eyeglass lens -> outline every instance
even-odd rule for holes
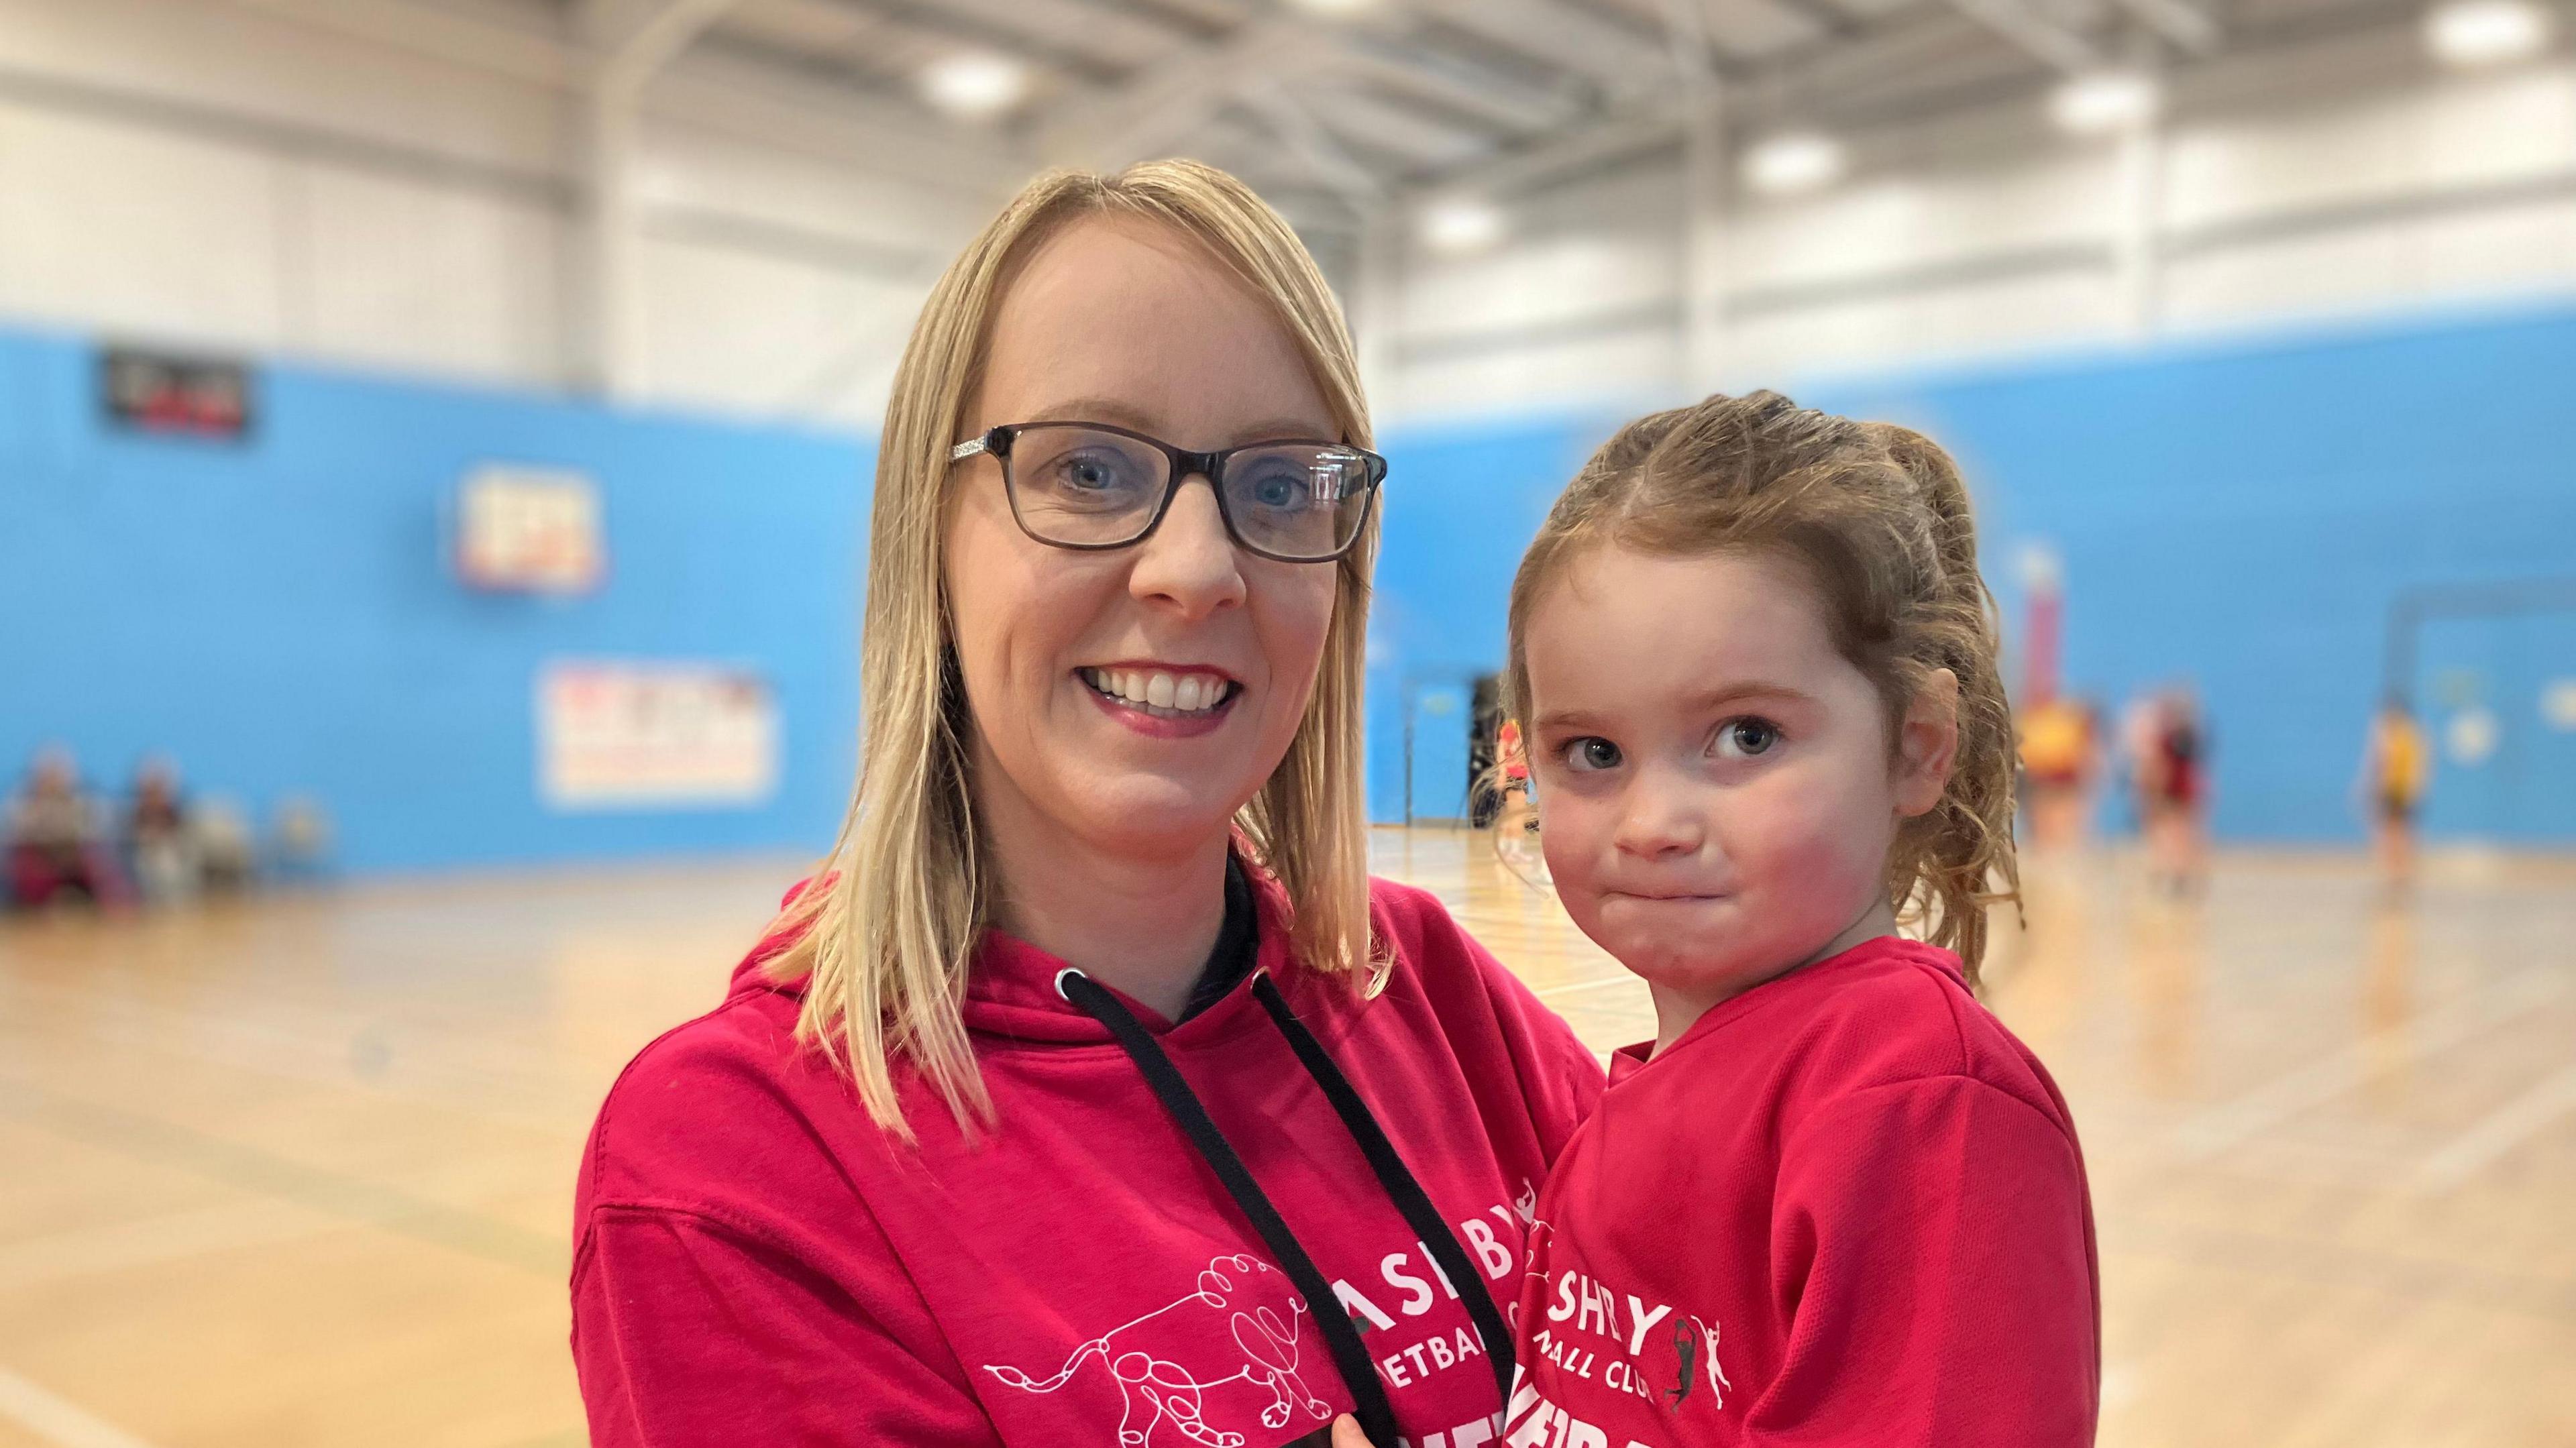
[[[1029,427],[1015,436],[1006,467],[1021,526],[1046,542],[1097,547],[1135,541],[1152,522],[1171,480],[1169,455],[1139,439],[1079,427]],[[1366,508],[1367,458],[1356,450],[1324,443],[1287,443],[1231,453],[1222,469],[1223,508],[1244,543],[1262,552],[1293,559],[1322,559],[1338,553],[1356,532]]]

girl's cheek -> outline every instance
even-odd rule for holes
[[[1760,850],[1766,858],[1764,873],[1803,894],[1840,890],[1852,868],[1849,858],[1858,852],[1845,801],[1819,797],[1813,791],[1782,792],[1783,796],[1764,801]]]

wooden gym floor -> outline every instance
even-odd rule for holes
[[[568,1447],[583,1440],[565,1342],[569,1179],[590,1115],[615,1070],[654,1033],[709,1006],[795,863],[768,862],[376,885],[136,919],[0,922],[0,1448]],[[2049,1063],[2072,1101],[2088,1148],[2103,1251],[2107,1325],[2103,1443],[2120,1448],[2515,1448],[2576,1443],[2576,860],[2438,860],[2410,903],[2384,906],[2357,858],[2223,855],[2206,899],[2165,900],[2111,855],[2033,864],[2028,933],[2004,932],[1989,999]],[[1471,834],[1381,831],[1377,869],[1428,886],[1598,1048],[1651,1034],[1642,992]]]

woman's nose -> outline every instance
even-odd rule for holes
[[[1131,593],[1145,601],[1161,601],[1192,620],[1245,600],[1246,586],[1238,553],[1225,527],[1213,489],[1201,475],[1185,477],[1155,532],[1140,544],[1130,578]]]

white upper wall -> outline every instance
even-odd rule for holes
[[[1940,364],[2038,350],[2116,345],[2158,335],[2576,291],[2576,69],[2563,56],[2484,75],[2441,73],[2400,29],[2214,65],[2182,85],[2152,146],[2064,137],[2049,127],[2037,98],[1852,137],[1853,174],[1821,195],[1778,201],[1729,191],[1716,241],[1722,313],[1713,375],[1689,378],[1679,285],[1685,243],[1677,147],[1640,158],[1619,171],[1504,201],[1510,239],[1487,254],[1455,259],[1407,249],[1397,284],[1407,303],[1381,411],[1390,417],[1508,412],[1599,398],[1654,405],[1717,387],[1789,386],[1811,376]],[[2124,270],[2124,216],[2143,215],[2152,264]],[[2153,183],[2132,193],[2128,179],[2142,162]]]
[[[468,16],[409,0],[0,0],[0,316],[142,340],[242,349],[508,385],[560,388],[579,373],[588,250],[580,185],[584,116],[569,48],[534,26],[514,32],[506,7]],[[635,325],[616,371],[629,401],[873,428],[900,344],[937,269],[1007,191],[1011,172],[956,164],[852,118],[794,93],[752,93],[709,66],[668,77],[649,100],[636,166]],[[851,164],[873,141],[896,165]]]
[[[1356,308],[1381,420],[1666,401],[1715,386],[1791,385],[1806,377],[2576,288],[2576,69],[2564,57],[2481,76],[2435,71],[2403,27],[2231,60],[2192,72],[2151,150],[2058,136],[2035,97],[1853,136],[1854,175],[1832,191],[1788,202],[1730,194],[1717,238],[1715,370],[1694,378],[1682,318],[1685,213],[1676,147],[1505,202],[1509,239],[1477,257],[1434,257],[1402,244]],[[564,387],[599,365],[584,352],[597,252],[584,217],[582,65],[547,9],[524,0],[0,0],[0,316],[128,338],[224,347],[519,386]],[[938,270],[1028,168],[1005,148],[963,146],[848,95],[693,55],[653,83],[635,152],[630,324],[610,372],[629,401],[872,428],[914,312]],[[2135,265],[2122,218],[2146,216],[2153,264]],[[1327,255],[1344,282],[1363,275],[1344,238]]]

